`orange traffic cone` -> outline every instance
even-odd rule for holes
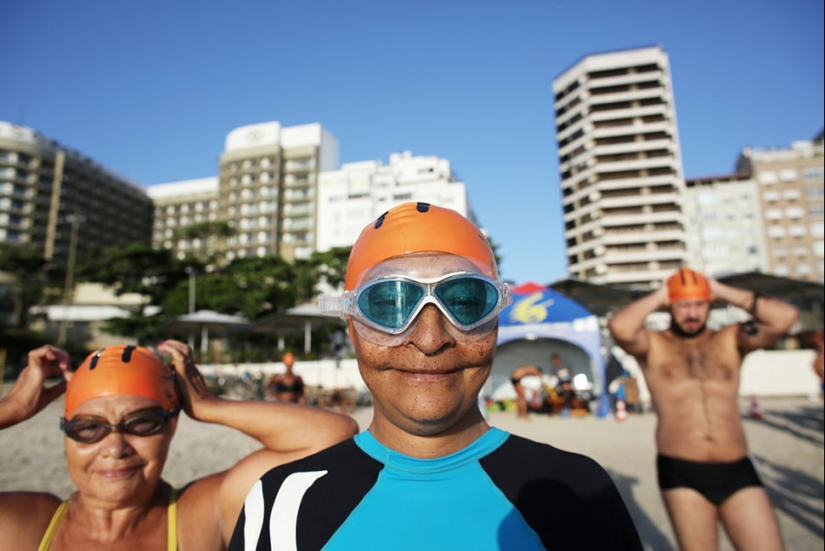
[[[627,421],[628,416],[624,400],[618,399],[616,403],[616,421]]]
[[[757,397],[755,395],[751,395],[751,401],[750,408],[748,414],[750,418],[757,419],[761,419],[764,417],[764,413],[759,404]]]

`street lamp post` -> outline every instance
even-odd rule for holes
[[[185,270],[189,277],[189,301],[188,310],[189,314],[194,314],[196,307],[196,280],[197,270],[192,266],[187,266]],[[190,349],[194,349],[194,334],[190,333],[188,336],[188,344]]]
[[[71,223],[71,229],[64,288],[63,299],[63,315],[59,325],[58,334],[58,345],[62,346],[65,345],[67,334],[69,307],[71,300],[77,243],[80,224],[86,220],[82,215],[70,215],[65,218],[66,222]]]
[[[189,307],[188,311],[190,315],[195,312],[196,302],[196,279],[197,271],[193,266],[189,266],[184,270],[189,276]]]

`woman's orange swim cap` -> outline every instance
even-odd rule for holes
[[[361,283],[361,276],[372,267],[387,259],[401,255],[423,252],[440,252],[465,257],[475,262],[488,276],[497,277],[497,271],[494,253],[486,239],[475,225],[455,211],[420,202],[413,202],[400,205],[387,211],[362,231],[351,252],[348,263],[345,281],[345,290],[351,290]]]
[[[686,268],[682,268],[667,280],[667,284],[669,295],[669,299],[671,303],[683,300],[692,299],[710,301],[710,287],[707,279],[699,272]]]
[[[82,364],[73,374],[67,385],[65,404],[65,417],[68,421],[78,406],[90,399],[118,395],[135,395],[151,399],[159,403],[162,408],[168,411],[179,406],[179,398],[175,384],[174,371],[154,352],[141,346],[123,345],[116,345],[103,348],[88,356]]]

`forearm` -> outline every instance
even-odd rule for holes
[[[752,291],[737,288],[718,283],[717,292],[717,298],[748,311],[753,317],[754,321],[767,329],[772,333],[783,334],[794,324],[798,317],[798,310],[793,306],[783,301],[770,297],[760,295]]]
[[[647,316],[663,307],[667,304],[666,296],[661,289],[641,298],[616,312],[610,320],[609,325],[610,331],[614,338],[621,343],[633,340],[644,327]]]
[[[304,450],[322,449],[355,435],[358,430],[357,424],[349,416],[328,412],[318,408],[281,402],[245,401],[226,400],[216,397],[198,405],[196,417],[199,421],[224,425],[240,431],[256,439],[268,449],[278,452],[294,452]]]
[[[24,420],[25,418],[22,408],[7,397],[1,400],[0,401],[0,430],[1,430],[11,427]]]

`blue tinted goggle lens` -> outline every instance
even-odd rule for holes
[[[357,300],[359,309],[363,315],[375,323],[392,330],[397,330],[408,324],[427,292],[424,285],[409,280],[387,280],[376,282],[365,289],[359,295]],[[491,283],[475,277],[456,277],[436,284],[433,294],[443,308],[447,310],[460,325],[471,326],[488,316],[495,308],[499,300],[499,290]]]

